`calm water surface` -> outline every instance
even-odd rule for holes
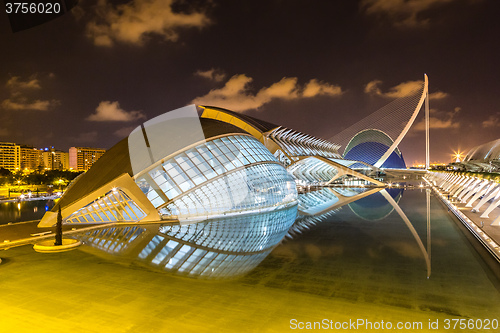
[[[118,332],[187,332],[214,331],[223,332],[246,331],[273,332],[290,331],[294,323],[321,322],[325,319],[335,322],[356,321],[422,323],[420,327],[405,331],[429,332],[429,322],[436,323],[443,332],[448,319],[499,319],[500,299],[498,283],[480,257],[472,248],[448,213],[434,197],[429,196],[431,221],[427,221],[426,190],[392,191],[391,196],[411,223],[407,224],[379,192],[322,217],[299,218],[293,232],[266,256],[256,258],[253,248],[234,261],[257,264],[242,276],[228,274],[224,280],[210,280],[181,276],[165,269],[165,265],[173,264],[164,253],[173,239],[200,239],[206,229],[186,230],[163,229],[163,239],[155,239],[167,245],[146,251],[146,243],[151,245],[156,233],[149,227],[125,232],[110,229],[105,233],[81,236],[90,246],[83,246],[75,251],[50,255],[35,253],[29,246],[11,249],[0,254],[4,261],[0,266],[2,297],[0,301],[0,327],[39,331]],[[144,244],[138,249],[128,248],[123,251],[132,236],[135,243]],[[381,331],[362,327],[358,331]]]
[[[12,222],[12,223],[35,220],[41,219],[46,211],[51,209],[54,204],[52,200],[34,200],[32,201],[8,202],[0,203],[0,225],[5,224]]]

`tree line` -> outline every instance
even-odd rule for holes
[[[30,185],[52,185],[56,184],[61,179],[66,185],[83,172],[84,171],[77,172],[73,171],[51,170],[41,171],[37,171],[30,173],[26,173],[22,171],[11,172],[10,170],[4,168],[0,168],[0,186],[7,186]]]

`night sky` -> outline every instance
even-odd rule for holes
[[[6,14],[0,14],[0,140],[66,150],[71,146],[111,147],[142,122],[168,111],[193,103],[224,107],[310,134],[327,139],[405,93],[405,89],[428,74],[431,112],[431,161],[450,162],[452,151],[465,151],[476,145],[500,138],[500,0],[324,0],[320,1],[268,0],[237,1],[223,0],[201,1],[141,0],[124,1],[82,0],[71,12],[45,24],[12,34]],[[408,165],[424,161],[423,115],[419,115],[413,127],[399,146]]]

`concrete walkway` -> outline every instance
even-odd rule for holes
[[[465,207],[466,203],[462,203],[458,200],[453,198],[449,193],[435,186],[428,182],[428,183],[442,201],[448,208],[482,244],[493,256],[500,264],[500,226],[493,226],[491,225],[495,218],[500,215],[500,208],[498,207],[493,210],[490,214],[490,218],[480,218],[481,212],[472,212],[473,208]]]
[[[40,220],[33,221],[30,221],[4,225],[0,225],[0,250],[6,250],[10,248],[34,243],[42,240],[55,239],[55,228],[38,228],[37,226]],[[63,236],[70,236],[74,234],[101,228],[116,226],[122,226],[137,225],[137,223],[117,222],[100,224],[63,225]],[[141,222],[140,224],[171,224],[178,225],[178,219],[169,219],[152,222]]]
[[[33,221],[21,222],[12,224],[0,225],[0,250],[4,249],[5,250],[14,247],[34,243],[38,241],[52,238],[55,239],[54,228],[38,228],[39,219]],[[85,228],[90,228],[94,225],[72,226],[63,225],[63,234],[66,235],[79,231]]]

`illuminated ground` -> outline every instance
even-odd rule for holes
[[[208,282],[172,277],[139,269],[132,269],[96,259],[92,256],[79,251],[68,254],[38,255],[29,247],[11,249],[1,265],[3,279],[1,283],[2,297],[0,302],[1,316],[1,332],[67,332],[71,330],[78,332],[154,332],[170,330],[187,332],[214,331],[230,332],[237,331],[281,331],[289,329],[289,319],[296,318],[303,321],[321,320],[327,318],[338,320],[347,320],[361,317],[373,320],[414,321],[427,321],[430,315],[434,318],[447,318],[450,314],[422,312],[382,304],[358,303],[341,299],[334,299],[260,285],[249,285],[239,282]]]
[[[204,332],[262,331],[275,332],[290,330],[290,320],[294,318],[300,321],[319,321],[325,318],[337,321],[368,319],[372,321],[417,321],[427,325],[429,320],[459,318],[497,318],[500,298],[496,285],[498,281],[488,274],[484,266],[438,202],[432,199],[432,273],[430,279],[426,278],[425,263],[409,231],[394,213],[383,221],[347,220],[352,214],[347,206],[334,217],[300,236],[281,245],[249,275],[228,281],[204,281],[157,272],[119,260],[110,260],[82,248],[67,253],[51,254],[36,254],[29,245],[0,252],[1,262],[0,332]],[[410,208],[421,199],[418,191],[407,191],[399,202],[425,243],[425,211]]]

